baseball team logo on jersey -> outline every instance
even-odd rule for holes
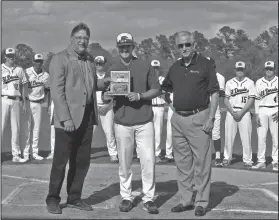
[[[265,77],[260,78],[256,83],[256,92],[257,94],[256,99],[260,101],[260,105],[258,106],[266,106],[273,107],[278,106],[278,78],[276,75],[273,80],[269,81],[265,80]]]
[[[38,80],[31,80],[33,81],[29,81],[28,84],[28,88],[34,88],[44,85],[44,83]]]
[[[2,79],[3,83],[6,84],[7,84],[14,81],[19,80],[19,77],[17,76],[6,75],[8,76],[3,76]]]

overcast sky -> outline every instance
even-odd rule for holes
[[[78,22],[82,21],[88,24],[91,30],[91,42],[98,42],[105,48],[114,48],[116,35],[122,32],[130,32],[134,37],[136,41],[162,34],[169,35],[181,30],[198,31],[202,32],[208,38],[215,36],[217,31],[222,27],[226,25],[236,29],[240,28],[246,31],[251,38],[258,36],[263,31],[274,25],[278,26],[278,1],[262,1],[225,1],[219,2],[215,1],[209,2],[195,1],[121,1],[84,1],[64,1],[48,2],[38,1],[34,2],[30,1],[12,1],[10,2],[2,1],[2,47],[13,47],[20,43],[24,43],[31,46],[35,52],[40,53],[50,51],[57,52],[67,47],[69,43],[69,36],[72,29]]]

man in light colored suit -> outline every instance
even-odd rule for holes
[[[68,48],[53,56],[50,65],[50,81],[51,95],[54,105],[55,146],[52,167],[50,176],[49,191],[46,201],[48,212],[61,215],[62,211],[59,205],[61,200],[60,193],[64,178],[66,165],[69,159],[69,169],[67,179],[67,207],[75,208],[81,210],[92,211],[92,207],[86,204],[81,200],[81,196],[84,180],[88,171],[90,163],[91,147],[93,131],[93,127],[98,121],[98,113],[96,99],[96,90],[100,90],[105,89],[106,79],[101,80],[97,80],[93,57],[86,51],[89,42],[90,34],[90,30],[86,24],[80,22],[72,31],[70,38],[71,43]]]

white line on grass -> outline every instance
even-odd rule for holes
[[[12,201],[15,196],[19,194],[19,193],[25,186],[31,184],[29,183],[22,183],[14,189],[2,202],[2,205],[6,205],[11,201]]]
[[[278,211],[274,211],[258,210],[250,210],[234,209],[213,209],[210,211],[214,211],[229,212],[236,212],[247,213],[251,213],[266,214],[278,214]]]
[[[32,181],[43,183],[49,183],[49,181],[41,180],[40,179],[28,178],[24,177],[16,176],[7,175],[3,174],[2,177],[5,177],[17,179],[22,179]]]
[[[263,183],[255,183],[243,185],[238,186],[241,187],[243,187],[241,188],[246,187],[261,186],[276,185],[278,185],[278,182],[267,182]]]
[[[262,192],[267,196],[271,198],[277,202],[278,202],[278,195],[277,195],[271,191],[267,189],[259,188],[245,188],[243,189],[253,190],[257,190]]]

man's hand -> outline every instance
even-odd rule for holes
[[[134,92],[132,92],[127,95],[126,96],[129,100],[129,101],[133,102],[134,101],[139,101],[140,99],[139,94]]]
[[[23,110],[23,114],[26,114],[27,110],[26,105],[27,104],[23,103],[22,110]]]
[[[242,119],[243,115],[244,115],[242,111],[238,111],[234,113],[233,117],[235,121],[240,122]]]
[[[274,115],[273,113],[272,118],[274,122],[278,123],[278,112],[274,113]]]
[[[49,106],[48,109],[48,114],[51,115],[51,106]]]
[[[98,110],[99,114],[103,116],[105,116],[108,111],[109,105],[105,105],[98,108]]]
[[[110,77],[106,77],[105,79],[104,77],[104,85],[107,87],[110,85],[111,79]]]
[[[261,127],[261,125],[262,127],[260,118],[257,114],[256,116],[256,121],[257,127]]]
[[[166,77],[160,76],[159,76],[159,82],[161,86],[163,82],[165,78]]]
[[[211,118],[207,119],[207,120],[202,129],[205,133],[208,133],[212,131],[214,124],[214,119],[209,119]]]
[[[72,120],[66,120],[68,121],[64,121],[63,125],[64,123],[64,130],[68,132],[71,132],[75,130],[75,128],[74,124]]]

